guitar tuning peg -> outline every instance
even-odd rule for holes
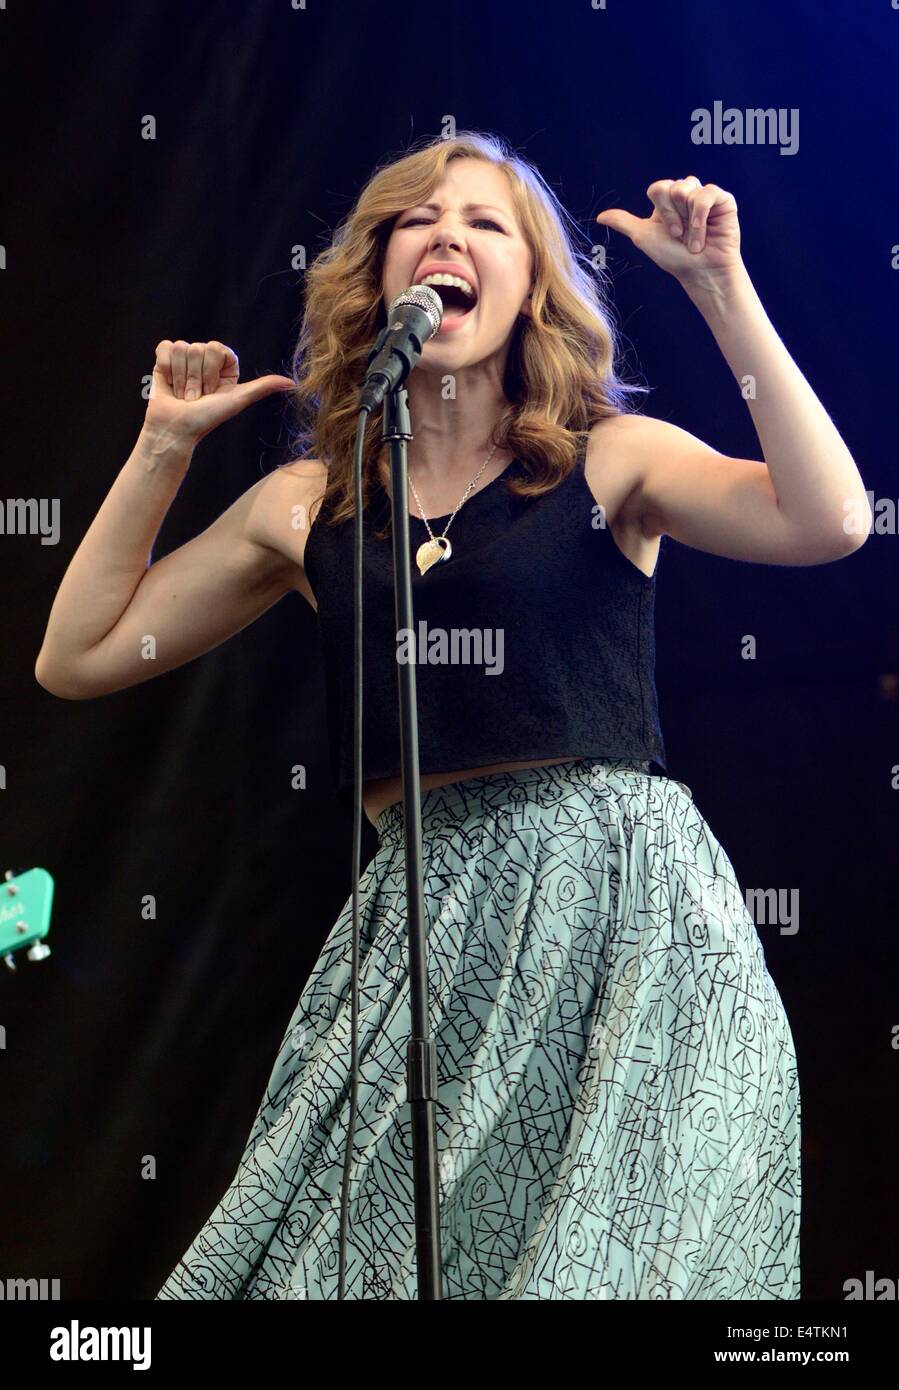
[[[16,973],[17,969],[12,953],[6,953],[3,958],[8,969],[14,973]]]
[[[51,954],[51,948],[43,942],[36,942],[26,953],[28,959],[32,961],[39,961],[44,959]]]

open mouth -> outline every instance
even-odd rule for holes
[[[467,316],[478,302],[477,292],[472,285],[470,293],[457,284],[436,282],[436,277],[426,276],[425,281],[440,297],[443,308],[443,324],[453,323]]]
[[[477,301],[475,296],[469,295],[456,285],[434,285],[433,287],[440,297],[443,305],[444,319],[457,319],[466,316],[474,307]]]

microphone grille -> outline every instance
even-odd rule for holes
[[[412,286],[398,295],[390,305],[390,315],[402,305],[411,304],[421,308],[426,314],[432,325],[433,335],[439,331],[443,314],[443,305],[439,295],[431,286]]]

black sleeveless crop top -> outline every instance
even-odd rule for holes
[[[414,553],[429,534],[422,519],[409,515],[414,627],[397,640],[392,573],[392,540],[377,541],[372,533],[389,518],[389,496],[380,488],[365,513],[363,531],[363,781],[400,775],[397,665],[399,658],[416,661],[420,773],[446,772],[526,759],[604,757],[655,762],[664,772],[666,755],[657,708],[654,619],[655,575],[647,576],[620,551],[587,483],[581,453],[567,479],[541,498],[517,498],[506,489],[506,477],[527,475],[518,459],[462,505],[449,528],[452,556],[420,575]],[[321,526],[317,516],[307,539],[304,567],[316,599],[325,666],[329,747],[339,801],[353,810],[353,517],[336,527]],[[429,520],[435,535],[442,535],[450,514]]]

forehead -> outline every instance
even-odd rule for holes
[[[415,206],[426,206],[430,204],[469,204],[471,209],[490,208],[503,212],[512,219],[515,215],[515,206],[508,177],[503,170],[486,161],[468,158],[457,158],[449,163],[443,176],[423,203]]]

